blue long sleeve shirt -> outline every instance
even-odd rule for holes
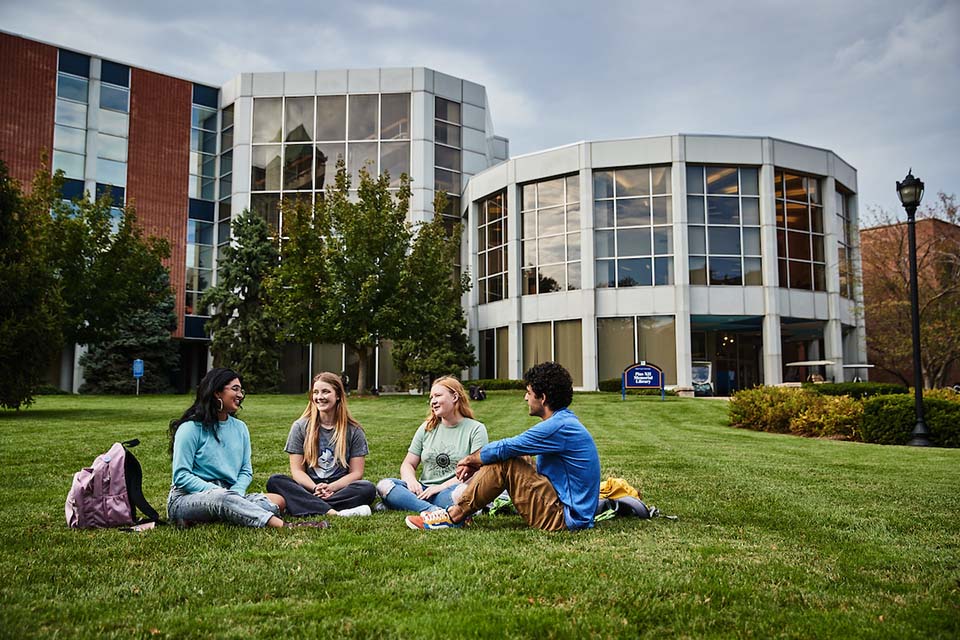
[[[252,480],[251,447],[248,429],[244,422],[231,416],[218,425],[217,439],[210,431],[204,430],[199,422],[185,422],[178,428],[174,440],[172,471],[174,485],[190,494],[225,487],[244,495]]]
[[[593,438],[576,416],[568,409],[563,409],[517,436],[489,443],[480,450],[480,459],[484,465],[523,455],[537,455],[537,471],[548,478],[564,507],[565,525],[571,530],[592,527],[599,497],[600,469],[599,455]]]

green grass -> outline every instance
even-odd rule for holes
[[[116,441],[139,436],[147,497],[163,514],[170,472],[165,425],[189,404],[188,397],[40,397],[29,411],[0,412],[0,481],[7,499],[0,513],[0,632],[3,637],[428,637],[632,637],[957,638],[960,631],[960,451],[877,446],[735,430],[726,426],[726,402],[632,397],[622,403],[617,394],[578,394],[572,406],[597,439],[604,476],[621,476],[642,490],[645,500],[680,520],[613,520],[587,532],[548,534],[526,529],[518,517],[479,517],[469,530],[428,533],[407,530],[398,512],[335,521],[331,529],[270,531],[215,525],[127,534],[112,530],[76,531],[66,529],[62,505],[73,474]],[[354,414],[365,426],[371,449],[367,462],[368,479],[395,476],[411,436],[425,413],[426,398],[387,397],[350,401]],[[301,396],[251,396],[242,413],[253,435],[254,490],[261,490],[269,474],[286,470],[285,436],[306,400]],[[532,424],[519,392],[494,392],[475,408],[493,438],[511,435]]]

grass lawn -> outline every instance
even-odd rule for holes
[[[642,490],[645,500],[680,520],[612,520],[586,532],[548,534],[526,529],[518,516],[481,517],[466,531],[410,532],[397,512],[335,521],[329,530],[250,530],[220,525],[127,534],[112,530],[74,531],[65,526],[63,503],[73,474],[116,441],[138,436],[147,498],[163,513],[170,479],[166,424],[191,402],[186,396],[126,398],[44,397],[22,412],[0,411],[0,483],[9,494],[0,515],[0,637],[234,637],[238,638],[417,637],[633,637],[960,638],[960,450],[887,447],[734,430],[726,426],[725,401],[631,397],[623,403],[616,394],[577,394],[572,406],[598,441],[604,477],[621,476]],[[364,424],[370,444],[366,478],[396,477],[401,458],[426,409],[426,398],[387,397],[350,401],[354,415]],[[305,396],[250,396],[240,416],[249,425],[253,441],[254,490],[262,490],[268,475],[288,468],[283,448],[289,426],[303,408]],[[475,406],[492,439],[512,435],[532,424],[520,392],[494,392]]]

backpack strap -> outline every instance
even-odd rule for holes
[[[135,517],[137,509],[146,517],[135,520],[138,524],[151,521],[160,524],[164,524],[158,513],[146,499],[142,491],[142,467],[131,451],[127,450],[124,459],[124,467],[128,496],[130,501],[132,513]],[[140,443],[138,439],[122,442],[125,448],[133,447]]]

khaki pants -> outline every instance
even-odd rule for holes
[[[506,490],[510,496],[516,509],[529,526],[548,531],[557,531],[566,529],[563,506],[554,488],[546,477],[538,473],[533,465],[525,458],[512,458],[504,461],[482,466],[469,481],[457,503],[468,515],[480,509]]]

